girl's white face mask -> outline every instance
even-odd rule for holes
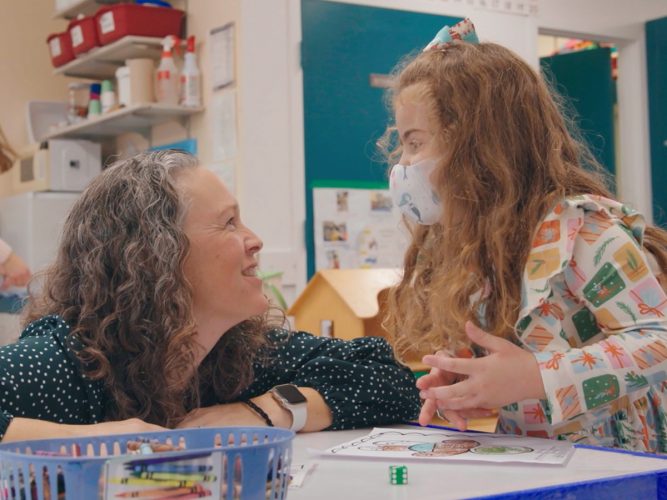
[[[432,225],[440,220],[442,213],[442,204],[431,183],[430,176],[437,166],[438,160],[432,159],[427,159],[408,166],[397,164],[391,169],[389,188],[394,202],[406,216],[421,225]]]

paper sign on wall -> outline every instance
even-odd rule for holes
[[[402,268],[403,256],[408,244],[408,235],[402,225],[400,212],[394,205],[388,190],[382,189],[339,188],[314,188],[313,193],[316,270],[343,268]]]

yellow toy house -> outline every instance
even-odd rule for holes
[[[349,339],[366,336],[378,336],[387,338],[388,334],[381,324],[386,310],[386,298],[388,289],[400,280],[400,269],[329,269],[318,271],[286,314],[294,318],[294,327],[298,330],[306,331],[316,334],[344,339]],[[405,362],[416,373],[427,369],[421,362],[421,356],[411,354]]]

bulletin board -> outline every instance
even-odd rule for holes
[[[314,219],[313,233],[315,252],[315,269],[386,268],[400,268],[403,264],[403,257],[409,242],[409,235],[401,220],[400,210],[394,206],[389,191],[383,183],[361,182],[324,182],[316,184],[312,191],[314,211]]]

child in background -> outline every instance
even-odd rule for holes
[[[387,327],[394,336],[399,353],[414,349],[435,353],[422,359],[433,369],[417,383],[424,401],[419,422],[426,425],[438,411],[463,430],[468,418],[490,414],[488,409],[501,407],[498,431],[654,452],[667,452],[667,297],[664,290],[667,265],[667,233],[645,225],[642,215],[611,196],[600,167],[582,142],[573,137],[555,99],[539,75],[511,51],[493,43],[479,43],[469,19],[452,28],[444,27],[425,50],[400,70],[391,93],[400,145],[394,153],[400,160],[390,173],[390,189],[412,231],[412,242],[406,254],[404,278],[390,293]]]
[[[25,263],[11,248],[7,243],[0,239],[0,291],[4,291],[13,286],[20,287],[26,286],[31,276],[31,272]],[[0,127],[0,174],[7,172],[12,167],[16,154],[9,144],[4,133]]]

